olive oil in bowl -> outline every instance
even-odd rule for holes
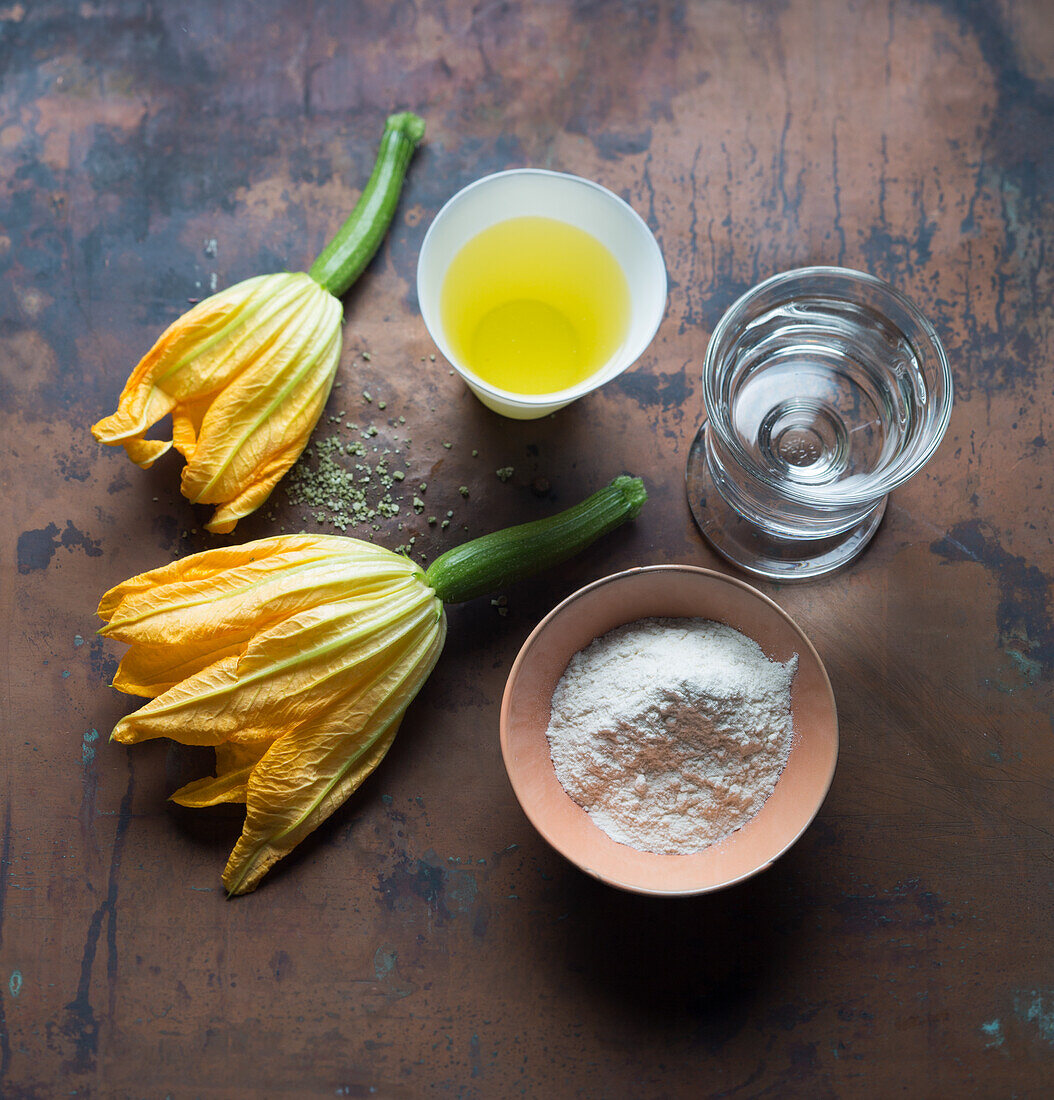
[[[626,275],[609,249],[589,233],[558,219],[539,216],[519,216],[493,224],[469,240],[454,256],[443,280],[439,305],[443,328],[455,354],[479,379],[495,388],[518,394],[535,395],[554,393],[576,386],[603,368],[622,347],[628,332],[631,303]]]

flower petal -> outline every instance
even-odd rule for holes
[[[171,800],[181,805],[194,808],[201,808],[225,802],[246,802],[248,780],[253,769],[259,761],[267,746],[242,746],[225,744],[216,747],[216,776],[204,778],[184,785],[171,796]]]
[[[205,416],[213,400],[212,394],[195,401],[185,401],[174,408],[172,414],[172,444],[186,461],[192,460],[196,447],[198,434]]]
[[[301,568],[328,562],[335,568],[350,570],[350,577],[357,586],[376,574],[385,579],[389,574],[376,568],[383,562],[404,576],[419,570],[409,560],[373,543],[341,536],[301,534],[277,536],[196,553],[135,576],[109,590],[100,600],[97,614],[109,624],[104,632],[121,640],[128,640],[121,631],[149,613],[172,615],[172,624],[177,622],[191,603],[210,603],[219,597],[234,594],[271,577],[281,581]]]
[[[359,787],[388,751],[407,707],[427,679],[442,649],[446,626],[444,616],[420,635],[412,656],[394,664],[349,711],[331,713],[318,724],[294,730],[276,740],[253,771],[248,784],[246,823],[224,871],[223,881],[231,895],[252,891],[268,869],[337,809]]]
[[[171,449],[172,442],[162,440],[128,439],[123,441],[124,449],[131,460],[143,469],[149,469],[157,460]]]
[[[98,611],[107,624],[100,633],[130,644],[113,683],[120,690],[153,698],[224,656],[243,653],[251,637],[302,611],[324,603],[345,600],[353,593],[366,597],[419,571],[411,561],[376,545],[339,536],[283,536],[197,554],[133,578],[104,595]]]
[[[267,282],[272,276],[261,276],[241,282],[204,300],[169,326],[151,349],[136,366],[122,391],[116,412],[93,425],[92,432],[96,439],[105,444],[114,445],[141,438],[150,427],[170,411],[181,399],[201,394],[202,390],[172,384],[183,368],[205,349],[221,342],[256,312],[266,299]]]
[[[116,413],[96,423],[91,431],[101,443],[124,446],[132,460],[147,468],[174,444],[187,461],[182,480],[183,492],[191,501],[221,505],[208,528],[223,533],[265,501],[276,483],[300,456],[328,398],[340,354],[342,309],[340,302],[305,273],[287,273],[252,278],[208,298],[171,325],[135,369],[123,390]],[[172,413],[172,440],[146,440],[145,433],[166,414]]]
[[[241,657],[224,657],[185,679],[121,720],[113,732],[113,738],[127,744],[165,736],[185,744],[214,745],[227,741],[246,743],[275,738],[306,723],[316,722],[335,708],[357,713],[380,672],[390,664],[400,662],[413,645],[416,636],[442,618],[441,604],[417,574],[393,583],[390,587],[303,611],[254,636]]]
[[[122,659],[112,682],[114,688],[126,694],[141,696],[150,699],[161,695],[225,657],[239,658],[247,643],[242,639],[234,638],[226,646],[217,641],[210,642],[206,652],[191,646],[176,646],[155,648],[133,647]]]
[[[186,784],[170,796],[170,800],[187,808],[203,808],[229,802],[245,803],[247,795],[247,786],[253,767],[251,763],[241,768],[215,777],[208,777]]]
[[[251,890],[266,871],[350,795],[386,753],[406,709],[427,678],[442,649],[447,624],[442,604],[414,562],[373,544],[340,536],[284,536],[202,553],[135,577],[107,593],[99,603],[105,633],[132,644],[114,682],[123,689],[156,696],[116,725],[112,738],[126,744],[165,736],[185,744],[216,747],[216,775],[187,784],[173,796],[180,804],[198,806],[243,799],[248,804],[245,827],[224,878],[232,893]]]
[[[328,399],[339,360],[341,344],[341,304],[318,287],[315,299],[304,305],[300,316],[287,318],[284,332],[214,399],[202,421],[194,450],[182,475],[181,491],[191,502],[222,504],[208,527],[217,533],[232,530],[237,520],[257,509],[303,451]]]
[[[135,712],[124,717],[115,727],[111,734],[111,740],[124,744],[132,744],[165,736],[188,745],[218,745],[227,739],[229,730],[211,730],[202,723],[192,723],[187,720],[187,712],[193,713],[198,694],[208,693],[214,698],[232,694],[237,686],[237,656],[226,656],[182,681]],[[253,727],[242,730],[241,740],[248,743],[269,736]],[[159,720],[151,713],[159,707],[168,708]],[[174,720],[164,720],[174,711],[176,715]]]

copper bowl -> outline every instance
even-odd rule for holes
[[[608,884],[635,893],[663,896],[686,896],[714,891],[738,883],[766,868],[795,843],[817,814],[832,781],[838,750],[837,718],[832,689],[819,655],[803,632],[776,603],[744,582],[716,572],[685,564],[631,569],[591,583],[563,601],[540,622],[521,648],[508,678],[500,715],[501,748],[508,776],[521,807],[538,832],[555,849],[587,873]],[[546,735],[553,692],[571,657],[607,630],[647,617],[700,617],[725,623],[756,641],[771,660],[785,661],[797,653],[798,665],[792,686],[793,737],[789,758],[773,792],[754,818],[727,838],[696,853],[675,855],[642,852],[612,839],[566,794],[555,773]]]

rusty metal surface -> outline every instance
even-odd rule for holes
[[[1051,965],[1052,603],[1051,496],[1054,29],[1044,2],[659,3],[101,3],[10,3],[0,7],[0,365],[3,512],[0,596],[3,735],[0,744],[0,1095],[380,1097],[1043,1096],[1054,1074],[1054,972]],[[346,303],[345,346],[331,416],[412,437],[413,473],[428,483],[426,513],[387,522],[380,537],[430,558],[461,536],[546,513],[628,469],[646,477],[652,498],[639,520],[566,567],[510,590],[504,616],[486,600],[452,609],[448,647],[383,765],[354,798],[250,897],[227,902],[218,875],[240,824],[237,812],[182,811],[165,800],[203,761],[168,745],[108,746],[107,731],[134,704],[108,687],[122,648],[95,637],[98,594],[131,574],[224,540],[179,495],[175,457],[146,474],[92,440],[87,426],[110,410],[131,365],[190,299],[259,271],[304,268],[352,205],[368,173],[385,113],[405,105],[429,122],[388,242]],[[953,361],[958,400],[946,442],[924,472],[895,493],[873,546],[845,573],[805,587],[759,585],[804,626],[827,664],[839,706],[842,755],[821,815],[792,852],[755,880],[713,897],[665,903],[611,892],[567,865],[533,833],[507,786],[497,740],[498,704],[513,656],[540,616],[583,582],[636,563],[687,562],[723,569],[697,536],[683,498],[683,459],[701,415],[699,365],[711,328],[738,293],[773,272],[817,261],[863,268],[893,281],[937,323]],[[431,216],[459,186],[490,171],[523,164],[593,177],[627,198],[657,232],[671,274],[668,312],[654,344],[635,368],[599,393],[541,423],[506,423],[482,408],[437,359],[415,307],[415,256]],[[236,540],[319,525],[279,487],[271,506],[239,527]]]

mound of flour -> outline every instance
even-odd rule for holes
[[[790,689],[797,666],[797,654],[784,663],[769,660],[755,642],[727,625],[699,618],[642,619],[602,635],[571,659],[554,693],[547,736],[557,776],[566,791],[607,835],[638,850],[688,854],[725,838],[752,818],[771,794],[789,755],[792,733]]]

